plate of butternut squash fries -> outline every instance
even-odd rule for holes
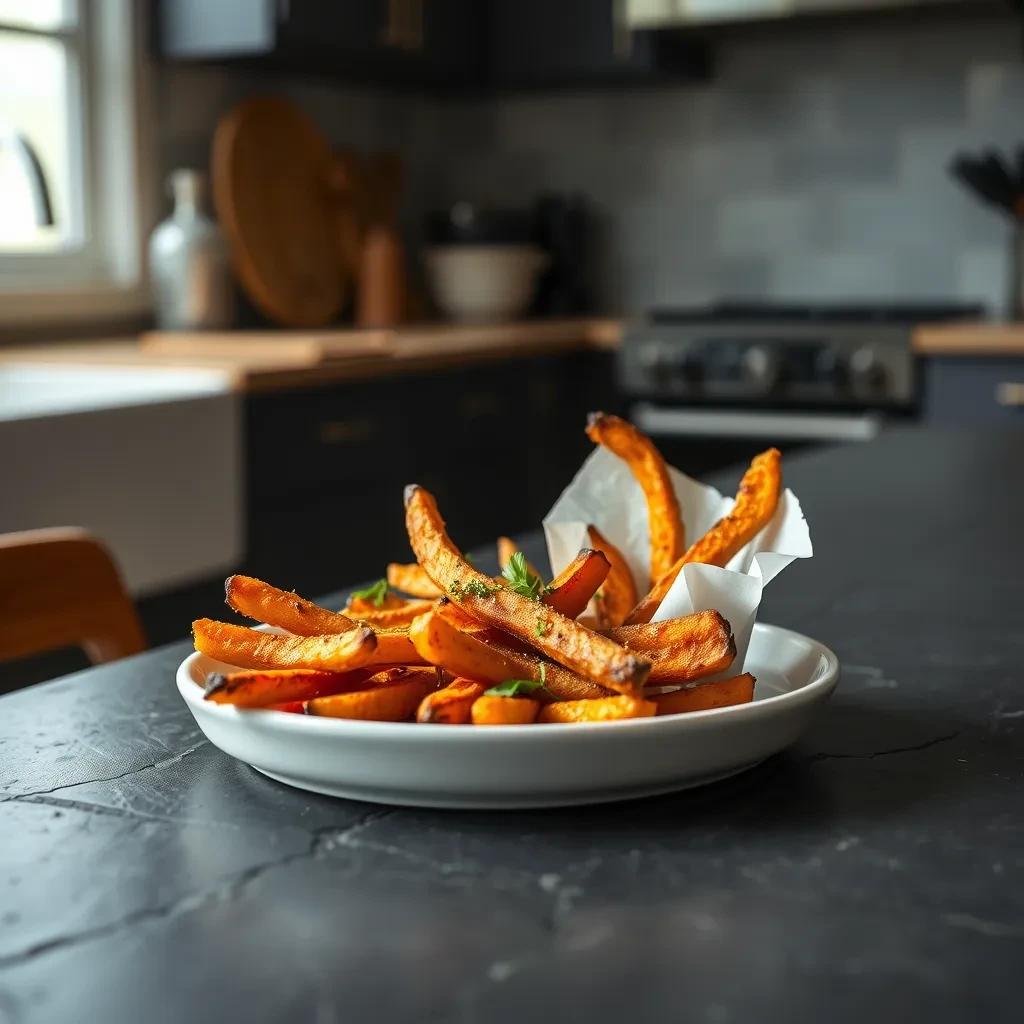
[[[226,605],[256,626],[204,619],[192,623],[196,650],[178,669],[177,687],[210,742],[275,779],[316,792],[389,804],[486,808],[558,806],[652,795],[715,781],[750,767],[795,741],[839,679],[836,655],[818,642],[789,630],[756,622],[741,666],[731,624],[714,608],[657,620],[657,606],[687,564],[726,565],[773,517],[781,490],[781,458],[774,448],[756,457],[742,479],[732,510],[689,544],[664,461],[652,442],[623,419],[595,413],[586,428],[592,440],[626,461],[647,501],[651,572],[642,589],[624,554],[593,525],[586,529],[587,547],[549,579],[509,537],[496,540],[497,573],[483,571],[455,545],[432,493],[413,483],[403,491],[405,520],[414,561],[388,564],[381,580],[353,592],[339,612],[253,577],[234,575],[225,580]]]

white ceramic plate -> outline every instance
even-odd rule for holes
[[[520,808],[573,805],[652,795],[710,783],[751,767],[793,743],[805,731],[815,710],[829,697],[840,675],[837,656],[822,644],[793,631],[758,623],[754,628],[745,667],[757,677],[754,703],[665,717],[603,723],[480,727],[353,721],[260,710],[243,710],[203,701],[202,682],[210,671],[231,671],[223,664],[198,653],[188,656],[177,672],[177,686],[203,732],[214,745],[275,779],[314,792],[386,804],[455,808]]]

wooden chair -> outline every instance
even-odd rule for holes
[[[136,610],[124,587],[117,568],[108,550],[86,531],[75,528],[53,528],[0,535],[0,660],[24,657],[71,646],[80,647],[94,665],[143,651],[146,645]]]

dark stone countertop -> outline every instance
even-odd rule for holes
[[[533,1021],[573,1016],[593,1021],[830,1022],[1018,1020],[1024,949],[1024,628],[1023,624],[1024,434],[907,432],[865,444],[788,460],[786,473],[811,519],[818,554],[773,583],[761,617],[808,633],[835,647],[844,664],[841,686],[823,715],[798,747],[733,780],[678,795],[576,810],[500,813],[401,810],[315,797],[270,781],[205,743],[173,686],[174,669],[189,649],[186,642],[5,697],[0,708],[0,1021],[118,1022],[295,1021]]]

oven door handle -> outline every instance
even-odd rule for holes
[[[650,434],[673,437],[744,438],[783,442],[790,441],[866,441],[878,436],[882,426],[881,416],[871,413],[848,415],[823,413],[759,412],[736,410],[681,408],[665,408],[638,402],[631,409],[632,422],[640,429]]]

